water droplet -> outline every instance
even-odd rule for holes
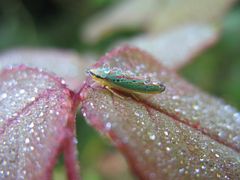
[[[155,140],[156,138],[155,134],[154,134],[150,132],[148,134],[150,140]]]
[[[197,111],[198,110],[201,108],[197,105],[193,105],[193,109]]]
[[[185,170],[186,169],[182,168],[180,170],[179,168],[179,173],[182,174],[183,174]]]
[[[112,72],[116,74],[117,75],[122,75],[123,74],[121,69],[120,69],[116,67],[115,66],[112,70]]]
[[[40,141],[40,137],[36,137],[36,140],[39,141]]]
[[[65,80],[62,79],[61,82],[61,84],[65,85],[66,84]]]
[[[30,143],[30,139],[28,138],[25,139],[25,144],[29,144]]]
[[[215,155],[218,159],[220,157],[219,154],[215,154]]]
[[[227,133],[223,131],[222,131],[218,133],[218,136],[222,138],[226,138],[227,137]]]
[[[19,92],[20,94],[24,94],[26,91],[23,89],[22,88]]]
[[[1,93],[0,100],[0,101],[6,98],[7,97],[7,93],[3,93],[2,95]]]
[[[105,126],[106,131],[107,130],[110,130],[112,126],[113,125],[109,122],[107,122]]]
[[[166,149],[168,152],[172,150],[171,149],[170,147],[166,147]]]
[[[34,123],[32,121],[29,126],[31,128],[33,128],[34,127]]]
[[[170,134],[166,131],[164,131],[164,134],[167,136]]]
[[[176,111],[174,112],[180,112],[182,111],[178,108],[173,109]]]
[[[142,118],[143,117],[143,113],[140,111],[136,111],[133,113],[137,116]]]
[[[178,100],[180,97],[176,95],[175,95],[173,96],[172,97],[173,100]]]
[[[110,68],[109,64],[105,63],[104,63],[102,67],[103,67],[103,69],[109,70],[109,72],[105,72],[108,73],[110,72]]]
[[[74,144],[78,144],[78,141],[76,137],[75,138],[74,136],[73,141]]]
[[[34,90],[35,93],[38,93],[38,88],[35,87]]]
[[[240,125],[240,113],[238,112],[239,113],[234,113],[234,115],[233,115],[235,119],[236,122],[238,122],[236,123]]]
[[[3,160],[2,163],[3,166],[6,166],[7,165],[7,161],[5,160]]]
[[[238,136],[234,136],[232,140],[235,142],[236,142],[240,143],[240,135],[236,135]]]
[[[194,173],[195,172],[197,175],[200,171],[200,169],[195,169]]]
[[[31,97],[30,99],[29,97],[29,101],[35,101],[36,98],[35,97]]]
[[[148,76],[146,76],[144,82],[145,85],[147,85],[151,84],[151,78]]]

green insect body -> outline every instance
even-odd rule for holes
[[[142,79],[138,77],[132,76],[129,75],[120,71],[112,71],[108,68],[98,68],[96,69],[91,69],[88,71],[95,81],[99,83],[103,86],[113,89],[119,90],[130,93],[136,93],[153,94],[157,94],[162,92],[166,89],[164,85],[160,83],[152,82],[149,80]]]

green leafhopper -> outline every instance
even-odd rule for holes
[[[89,69],[88,72],[96,82],[100,84],[108,89],[112,92],[112,90],[118,90],[132,94],[137,94],[141,93],[142,94],[157,94],[162,92],[165,90],[165,86],[161,83],[157,82],[153,82],[149,79],[146,79],[135,76],[131,74],[122,72],[120,69],[111,69],[107,67],[105,67],[101,68]]]

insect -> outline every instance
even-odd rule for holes
[[[157,82],[153,82],[149,79],[145,79],[125,73],[119,70],[112,70],[109,68],[103,68],[105,67],[101,68],[89,69],[88,72],[97,83],[98,83],[109,90],[116,95],[119,96],[114,90],[116,90],[129,93],[130,94],[157,94],[162,92],[165,90],[165,86],[161,83]]]

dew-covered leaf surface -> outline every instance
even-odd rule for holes
[[[53,72],[65,80],[68,87],[72,90],[77,91],[85,77],[85,73],[86,69],[89,65],[93,63],[93,60],[88,56],[80,56],[76,53],[72,51],[63,50],[55,49],[45,49],[23,48],[18,48],[20,49],[15,49],[0,53],[0,70],[7,67],[14,65],[21,65],[23,64],[28,66],[33,67],[41,68],[49,72]]]
[[[161,63],[165,66],[172,69],[178,69],[188,61],[205,49],[211,45],[216,41],[218,34],[217,29],[207,24],[196,24],[191,24],[185,25],[166,32],[165,33],[144,35],[127,40],[123,43],[135,46],[140,48],[152,54]]]
[[[124,71],[129,71],[145,76],[149,76],[153,79],[165,83],[166,89],[164,93],[153,95],[142,95],[136,98],[123,94],[125,98],[120,98],[104,88],[97,86],[90,77],[80,93],[82,100],[81,109],[88,122],[94,126],[102,133],[110,137],[118,148],[119,147],[127,158],[134,171],[140,178],[147,179],[192,179],[199,178],[204,179],[208,178],[217,179],[239,179],[240,175],[240,114],[232,107],[226,104],[222,100],[209,96],[179,77],[173,72],[167,69],[158,63],[149,55],[135,48],[124,47],[116,50],[109,53],[98,62],[95,67],[106,66],[103,64],[108,64],[112,68],[116,67]]]
[[[74,136],[75,108],[73,104],[72,93],[62,82],[61,80],[45,72],[23,66],[16,67],[2,70],[0,76],[0,179],[51,179],[51,174],[59,153],[64,151],[68,177],[74,179],[78,177],[78,171],[75,151]]]

